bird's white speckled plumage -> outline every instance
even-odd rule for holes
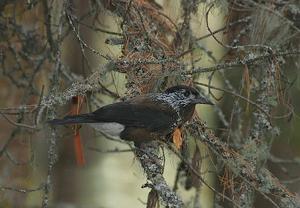
[[[165,104],[169,106],[176,111],[177,115],[177,120],[174,126],[176,126],[182,122],[180,114],[180,109],[191,103],[194,100],[195,96],[191,94],[188,97],[183,94],[187,91],[183,90],[178,90],[178,91],[170,93],[161,93],[153,94],[152,98],[155,100]]]
[[[195,97],[192,94],[190,97],[186,97],[184,94],[185,91],[183,90],[179,91],[170,93],[163,93],[155,94],[151,97],[155,100],[160,101],[168,105],[177,112],[179,113],[180,108],[185,106],[191,103]]]

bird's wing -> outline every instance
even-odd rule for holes
[[[161,103],[157,103],[152,100],[147,96],[139,96],[128,101],[115,103],[101,107],[101,108],[91,113],[86,114],[74,115],[67,116],[62,119],[55,119],[48,122],[54,125],[74,124],[79,123],[93,123],[110,122],[114,122],[119,123],[128,127],[146,128],[151,132],[155,131],[160,132],[172,131],[174,123],[176,123],[178,117],[177,113],[166,105]]]
[[[125,125],[129,127],[135,127],[146,128],[152,131],[162,131],[167,129],[171,130],[173,124],[176,122],[177,116],[176,112],[169,109],[163,105],[158,105],[152,102],[147,98],[140,97],[139,99],[133,99],[129,101],[125,102],[121,102],[107,105],[99,109],[92,113],[98,122],[116,122]]]

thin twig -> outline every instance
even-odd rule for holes
[[[15,126],[21,127],[22,128],[26,128],[35,130],[39,129],[35,126],[31,126],[26,124],[20,123],[15,122],[9,118],[4,114],[1,112],[0,111],[0,115],[2,115],[2,117],[3,117],[11,124]]]
[[[3,191],[7,190],[17,192],[24,194],[32,193],[33,192],[40,191],[44,188],[44,184],[42,184],[36,188],[30,188],[32,189],[24,188],[19,188],[4,186],[0,186],[0,190]]]

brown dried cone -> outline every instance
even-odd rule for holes
[[[156,189],[151,189],[151,190],[148,195],[147,204],[146,208],[155,208],[159,207],[159,197],[157,191],[154,190]]]
[[[185,188],[188,190],[193,187],[195,188],[199,188],[201,184],[201,181],[200,181],[198,176],[191,170],[188,167],[187,172],[187,177],[185,183]],[[196,145],[196,147],[192,160],[191,165],[194,170],[200,170],[201,162],[201,156],[200,151],[198,145]]]

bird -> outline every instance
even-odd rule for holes
[[[49,123],[53,125],[78,124],[87,124],[106,135],[111,137],[128,141],[132,141],[136,144],[140,144],[144,142],[148,142],[159,138],[160,139],[171,138],[168,136],[178,134],[177,130],[183,126],[193,116],[196,104],[205,104],[214,105],[211,101],[202,95],[193,87],[182,85],[177,85],[167,89],[163,92],[159,93],[151,93],[143,95],[139,95],[126,101],[118,102],[101,107],[94,112],[76,115],[70,115],[63,118],[50,120]]]

